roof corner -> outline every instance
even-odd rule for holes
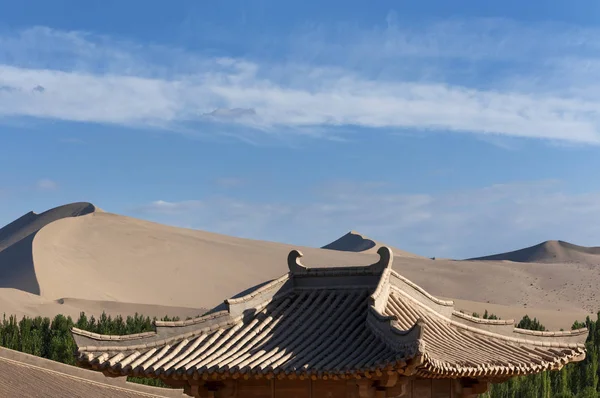
[[[383,273],[387,268],[392,268],[394,256],[392,250],[386,246],[382,246],[376,251],[380,258],[379,261],[369,266],[373,273]]]

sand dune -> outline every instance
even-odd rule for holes
[[[0,251],[1,251],[26,237],[35,233],[47,225],[60,219],[71,217],[75,217],[92,213],[100,210],[90,203],[84,202],[79,202],[57,207],[44,212],[40,214],[33,212],[29,212],[11,223],[0,229]]]
[[[366,237],[355,231],[351,231],[349,232],[333,242],[322,247],[322,249],[351,252],[376,253],[377,251],[383,244]],[[391,248],[395,256],[410,258],[417,258],[424,259],[424,257],[386,245]]]
[[[154,312],[159,316],[166,315],[163,310],[181,311],[170,315],[195,316],[195,309],[211,308],[249,287],[287,273],[286,257],[291,248],[298,248],[305,254],[304,263],[308,266],[362,265],[371,263],[379,259],[374,252],[379,244],[372,245],[356,232],[328,246],[334,250],[298,247],[293,245],[237,238],[201,231],[177,228],[104,212],[92,211],[74,218],[78,211],[47,224],[32,218],[38,224],[31,226],[21,218],[19,223],[10,224],[15,231],[36,231],[19,240],[7,234],[5,240],[14,242],[0,252],[0,310],[9,313],[33,314],[37,311],[48,314],[53,311],[77,313],[80,308],[92,314],[105,307],[118,312]],[[597,291],[600,280],[598,268],[587,263],[542,264],[499,261],[469,261],[431,260],[393,249],[395,254],[394,269],[434,294],[470,303],[474,311],[482,312],[485,307],[499,306],[497,314],[507,319],[522,311],[541,318],[547,325],[568,328],[576,317],[581,318],[600,309],[600,296]],[[537,309],[545,310],[542,318]]]
[[[514,251],[471,259],[475,260],[512,261],[519,262],[556,263],[577,263],[600,264],[600,247],[587,247],[575,245],[564,241],[546,241],[537,245]]]
[[[238,238],[200,231],[176,228],[104,212],[91,212],[83,216],[58,218],[42,227],[40,222],[28,229],[34,232],[0,252],[0,287],[20,290],[50,300],[56,300],[65,298],[192,308],[208,308],[248,287],[279,276],[287,271],[286,256],[293,246]],[[330,265],[358,264],[375,260],[375,255],[367,256],[367,260],[355,258],[356,254],[328,251],[311,248],[301,248],[307,256],[307,263]],[[20,223],[19,231],[27,228],[25,223]]]
[[[32,255],[32,247],[34,239],[39,230],[55,221],[66,218],[79,216],[93,213],[96,209],[91,203],[80,202],[61,206],[47,211],[41,214],[30,212],[4,227],[0,231],[0,287],[10,287],[36,294],[40,294],[40,289],[36,279]]]

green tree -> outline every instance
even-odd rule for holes
[[[594,388],[590,386],[584,388],[581,392],[576,395],[576,398],[597,398],[599,397],[598,393],[595,388]]]

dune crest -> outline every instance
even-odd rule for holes
[[[379,248],[384,245],[355,231],[351,231],[338,239],[322,247],[322,249],[351,252],[376,253]],[[392,248],[393,254],[400,257],[426,259],[424,257],[405,251],[396,248]]]
[[[35,294],[40,294],[40,287],[36,275],[33,258],[33,243],[36,235],[40,230],[54,222],[62,219],[82,216],[94,213],[97,209],[93,204],[85,202],[79,202],[60,206],[38,214],[31,211],[11,223],[0,229],[0,287],[14,288]]]
[[[577,263],[600,264],[600,247],[590,247],[580,246],[560,240],[551,240],[529,247],[509,252],[469,259],[470,260],[499,261],[507,261],[533,263]]]
[[[56,207],[39,214],[31,211],[11,223],[0,229],[0,251],[1,251],[26,237],[38,231],[42,228],[51,223],[58,220],[69,217],[77,217],[92,213],[100,210],[92,204],[87,202],[77,202]]]

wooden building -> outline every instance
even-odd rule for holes
[[[514,376],[559,369],[566,364],[585,359],[586,329],[556,332],[539,332],[515,328],[512,320],[486,320],[472,317],[454,310],[453,302],[437,299],[392,269],[393,253],[383,246],[378,252],[380,260],[373,265],[360,267],[308,268],[300,263],[301,253],[295,250],[288,255],[289,273],[239,296],[229,299],[206,315],[195,319],[173,322],[156,322],[156,332],[119,336],[100,335],[73,328],[73,334],[78,347],[77,360],[80,366],[100,371],[109,376],[135,376],[159,378],[169,385],[182,387],[187,394],[197,397],[284,397],[288,398],[355,397],[428,397],[435,398],[476,396],[486,391],[491,383],[503,382]]]

